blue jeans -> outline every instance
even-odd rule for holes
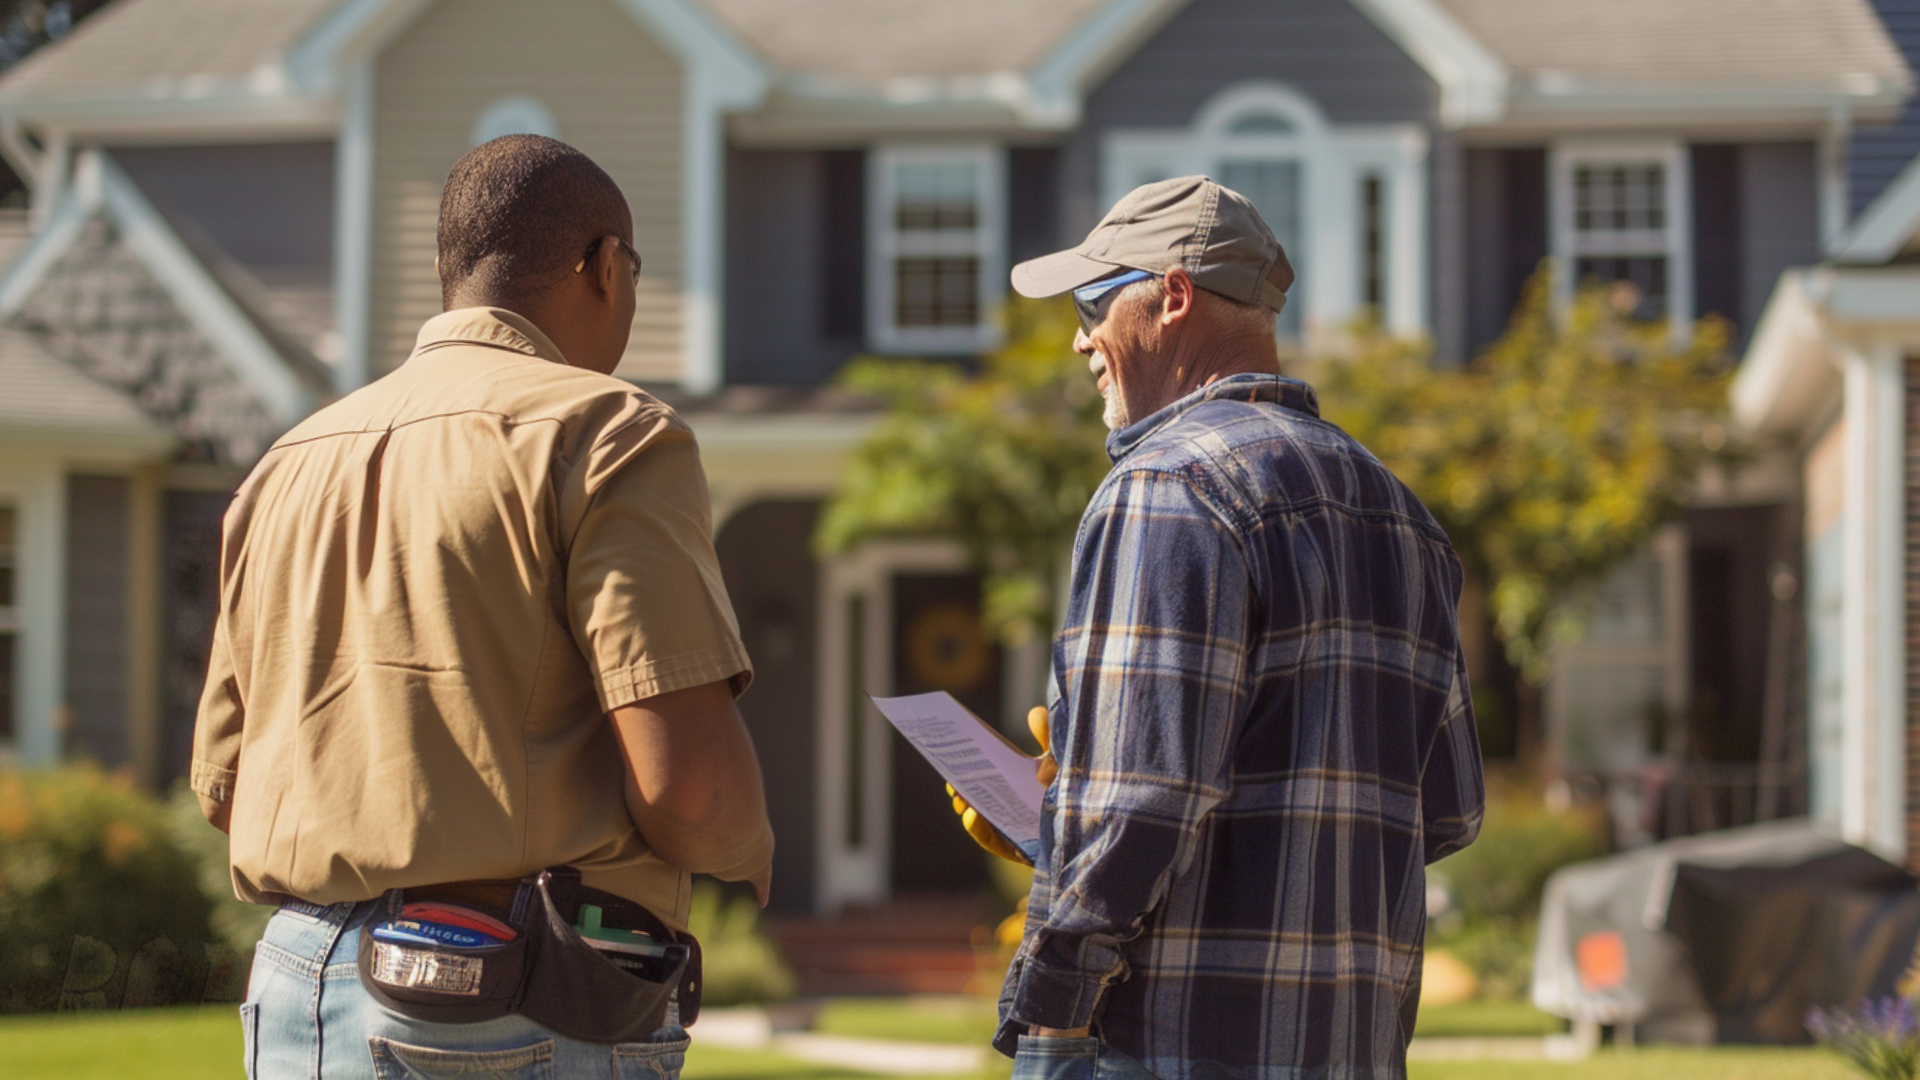
[[[544,1080],[582,1076],[636,1080],[678,1080],[689,1041],[672,1005],[664,1026],[643,1042],[614,1045],[593,1044],[567,1037],[517,1015],[471,1024],[430,1023],[408,1019],[380,1006],[362,989],[357,968],[359,927],[376,909],[379,901],[328,906],[289,905],[273,915],[255,955],[245,1004],[241,1007],[246,1075],[251,1080],[402,1080],[435,1080],[447,1076],[472,1080]]]
[[[1103,1044],[1096,1038],[1062,1038],[1021,1035],[1019,1041],[1011,1080],[1159,1080],[1139,1062]]]

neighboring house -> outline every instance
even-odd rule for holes
[[[950,688],[988,719],[1016,724],[1040,681],[1042,654],[999,649],[978,630],[979,583],[943,543],[879,544],[824,562],[808,546],[820,505],[870,418],[827,388],[839,366],[861,353],[967,358],[993,347],[1008,265],[1080,238],[1113,198],[1144,180],[1205,171],[1251,196],[1287,245],[1302,276],[1279,328],[1290,354],[1314,350],[1367,310],[1457,361],[1495,338],[1538,263],[1640,285],[1649,316],[1724,315],[1749,332],[1781,270],[1818,259],[1868,176],[1849,170],[1854,128],[1896,120],[1913,87],[1907,65],[1867,0],[1050,0],[944,4],[865,0],[119,0],[0,78],[0,151],[32,192],[0,290],[0,386],[0,670],[8,681],[0,733],[29,762],[82,753],[160,782],[181,773],[205,643],[223,498],[267,440],[312,408],[394,368],[439,300],[433,265],[437,196],[447,168],[473,144],[510,131],[553,133],[596,156],[628,193],[647,273],[624,374],[672,399],[699,433],[714,497],[717,543],[759,677],[742,706],[767,765],[784,905],[823,910],[902,892],[976,889],[986,872],[950,818],[934,776],[864,704],[863,693]],[[1551,708],[1559,763],[1570,773],[1629,775],[1662,749],[1642,723],[1655,705],[1687,709],[1702,678],[1722,688],[1718,726],[1759,730],[1753,649],[1702,650],[1775,557],[1755,523],[1784,517],[1787,493],[1728,486],[1727,509],[1700,510],[1639,570],[1622,571],[1592,644],[1566,661]],[[1595,747],[1629,725],[1634,745]]]
[[[1800,497],[1797,521],[1806,552],[1799,590],[1807,628],[1803,661],[1809,751],[1810,813],[1851,839],[1920,867],[1920,674],[1913,662],[1920,649],[1920,437],[1920,156],[1914,157],[1831,246],[1823,263],[1783,274],[1753,340],[1734,391],[1735,416],[1750,430],[1790,456]]]

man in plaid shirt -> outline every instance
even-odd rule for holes
[[[1350,436],[1319,418],[1313,390],[1279,374],[1273,323],[1294,275],[1280,246],[1247,199],[1199,176],[1146,185],[1124,198],[1080,246],[1015,268],[1014,287],[1029,297],[1074,292],[1083,327],[1076,339],[1105,395],[1114,469],[1089,504],[1077,537],[1066,623],[1054,646],[1053,754],[1059,771],[1048,788],[1028,921],[1003,992],[996,1047],[1016,1057],[1015,1078],[1402,1078],[1418,1000],[1425,919],[1424,866],[1472,842],[1484,808],[1480,758],[1455,617],[1462,572],[1444,533],[1414,496]],[[967,814],[970,832],[1005,851],[988,826]]]

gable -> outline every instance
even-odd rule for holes
[[[677,380],[681,375],[683,332],[682,307],[688,79],[681,61],[620,5],[608,0],[442,0],[427,7],[383,48],[373,62],[372,266],[370,276],[370,357],[374,374],[391,369],[409,354],[421,324],[442,309],[434,263],[440,193],[449,169],[474,145],[482,117],[515,108],[531,119],[536,104],[551,118],[552,133],[594,158],[621,187],[634,214],[635,245],[645,260],[632,341],[619,373],[630,378]]]

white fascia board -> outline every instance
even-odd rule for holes
[[[331,95],[338,89],[350,61],[371,53],[420,13],[433,0],[347,0],[332,7],[287,53],[281,63],[290,81],[312,94]]]
[[[1790,433],[1816,420],[1840,389],[1844,356],[1864,342],[1897,342],[1910,351],[1920,349],[1920,267],[1854,268],[1825,266],[1787,270],[1782,276],[1758,324],[1730,394],[1735,420],[1750,431],[1771,434]]]
[[[1354,5],[1414,59],[1439,85],[1442,91],[1441,120],[1446,126],[1454,128],[1496,123],[1505,111],[1511,78],[1504,64],[1433,0],[1353,0]]]
[[[1852,263],[1885,263],[1893,258],[1920,233],[1920,156],[1916,156],[1881,194],[1834,239],[1826,253],[1837,261]]]
[[[1192,0],[1112,0],[1080,25],[1025,75],[1021,93],[1011,100],[1027,122],[1043,127],[1069,128],[1079,122],[1084,91]]]
[[[11,319],[19,313],[34,290],[79,237],[88,220],[100,208],[100,192],[92,177],[77,177],[76,181],[85,180],[92,191],[87,190],[78,182],[69,185],[58,194],[47,221],[22,254],[0,277],[0,319]]]
[[[1840,371],[1825,354],[1824,330],[1820,315],[1809,294],[1806,269],[1791,269],[1782,274],[1753,334],[1730,393],[1734,421],[1750,432],[1770,434],[1787,433],[1808,421],[1839,385]]]
[[[312,405],[311,395],[254,323],[177,236],[135,185],[101,152],[94,150],[82,153],[77,169],[84,172],[97,172],[105,206],[123,242],[179,304],[276,422],[289,427],[307,415]]]
[[[237,89],[230,93],[191,96],[135,95],[109,95],[56,99],[17,98],[0,101],[0,112],[17,122],[39,129],[58,129],[75,138],[90,141],[191,142],[247,142],[261,135],[280,136],[328,133],[336,122],[334,105],[328,100],[301,96],[259,95]]]
[[[710,105],[722,109],[746,109],[760,104],[770,85],[770,77],[762,60],[694,0],[616,0],[623,10],[662,40],[681,59]]]

